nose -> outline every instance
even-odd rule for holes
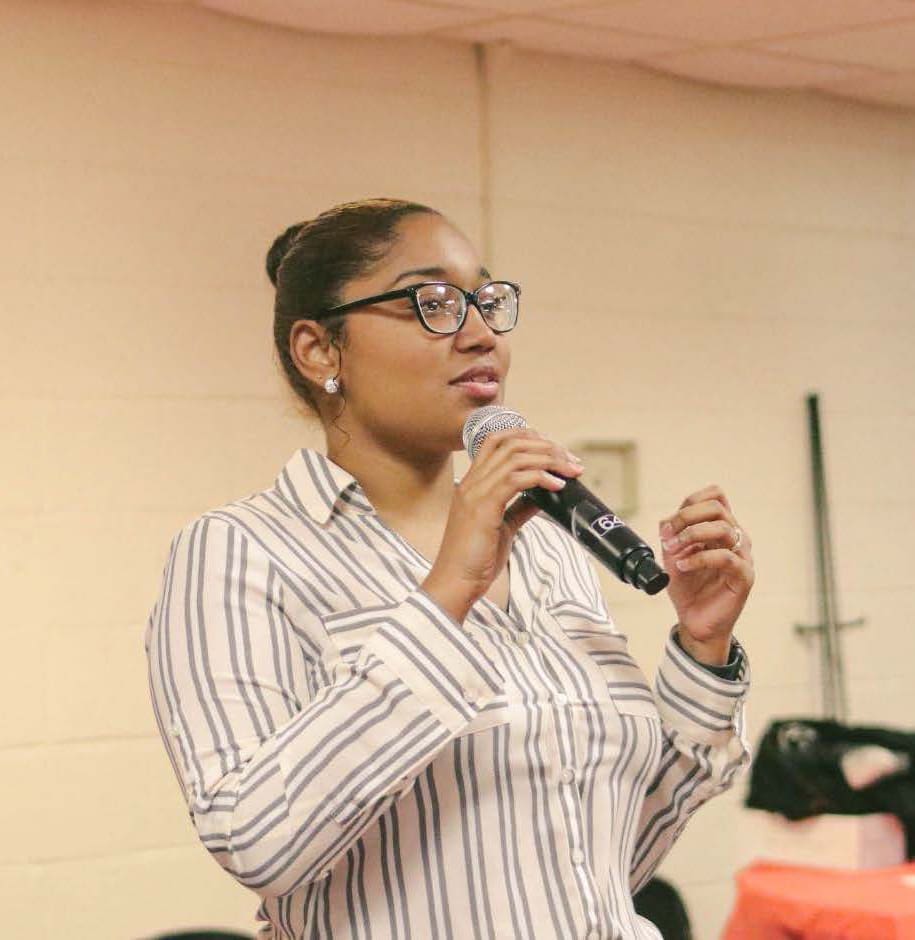
[[[463,343],[478,345],[482,343],[490,347],[493,345],[496,335],[474,303],[468,301],[465,320],[457,334],[458,339]]]

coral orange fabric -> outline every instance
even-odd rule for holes
[[[724,932],[722,940],[915,940],[915,863],[870,870],[849,870],[763,863],[756,863],[738,872],[738,898]]]

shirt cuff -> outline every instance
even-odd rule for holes
[[[489,701],[504,691],[505,679],[470,633],[445,611],[420,587],[408,594],[400,604],[381,608],[363,608],[353,614],[356,619],[374,620],[379,625],[363,648],[362,655],[366,657],[373,655],[381,659],[394,674],[405,683],[431,713],[454,734],[463,729]]]
[[[703,663],[695,659],[682,645],[676,626],[673,631],[674,640],[678,646],[693,662],[717,676],[732,681],[738,679],[743,657],[743,650],[739,643],[732,636],[729,652],[728,663],[721,665]]]
[[[734,734],[740,708],[749,687],[749,662],[745,652],[735,637],[731,639],[739,654],[737,677],[733,680],[720,677],[688,655],[677,642],[675,625],[670,632],[655,681],[656,700],[662,719],[684,733],[689,739],[711,745],[725,744]]]

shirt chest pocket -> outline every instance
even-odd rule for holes
[[[571,658],[569,670],[577,670],[586,682],[589,694],[599,703],[610,704],[621,714],[641,716],[661,721],[650,685],[641,669],[629,653],[626,635],[617,631],[611,623],[596,618],[594,612],[566,602],[556,605],[545,605],[540,612],[540,621],[561,653]]]

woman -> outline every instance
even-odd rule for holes
[[[657,930],[635,914],[631,894],[646,882],[697,806],[729,786],[748,758],[743,715],[749,667],[732,632],[753,580],[749,538],[740,531],[725,495],[715,486],[696,491],[662,522],[663,556],[679,624],[670,630],[654,696],[606,610],[592,561],[576,541],[519,493],[533,485],[556,489],[583,471],[569,451],[529,429],[490,434],[460,482],[452,471],[467,414],[483,404],[503,401],[519,292],[510,282],[494,282],[468,240],[438,212],[410,202],[371,200],[337,207],[281,235],[270,251],[267,268],[276,287],[274,340],[290,385],[324,425],[327,456],[305,447],[291,456],[272,487],[203,514],[176,534],[147,630],[151,690],[157,721],[199,837],[217,862],[261,896],[262,938],[657,938]]]

